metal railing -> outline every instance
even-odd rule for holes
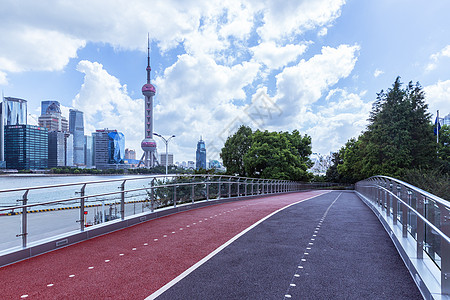
[[[355,184],[355,190],[362,194],[371,201],[375,205],[381,208],[391,225],[401,224],[402,230],[402,237],[406,239],[409,234],[416,242],[416,259],[423,260],[424,251],[440,270],[441,276],[441,294],[450,294],[450,206],[448,201],[422,190],[405,182],[386,176],[374,176]]]
[[[7,205],[0,208],[0,226],[7,222],[10,227],[18,231],[5,237],[0,236],[0,240],[7,242],[13,247],[18,247],[17,238],[21,238],[21,247],[26,248],[30,242],[29,236],[32,235],[34,242],[62,233],[75,230],[82,232],[89,226],[97,225],[115,220],[123,220],[127,217],[140,213],[150,213],[156,210],[179,205],[222,198],[245,197],[257,195],[274,194],[321,187],[330,184],[302,183],[283,180],[276,180],[219,175],[184,175],[163,175],[145,176],[53,185],[0,190],[0,205]],[[62,211],[58,213],[30,214],[44,211]]]

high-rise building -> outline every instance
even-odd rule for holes
[[[75,166],[80,166],[85,164],[84,149],[84,144],[85,140],[84,133],[84,127],[83,112],[75,109],[70,109],[69,116],[69,131],[73,136],[73,161]]]
[[[86,134],[85,139],[85,164],[87,168],[92,168],[94,164],[93,165],[94,159],[94,150],[93,152],[94,147],[93,142],[93,137],[91,136],[87,136]]]
[[[173,165],[174,157],[172,153],[168,153],[167,158],[167,165],[169,166]],[[165,166],[166,166],[166,154],[164,153],[162,154],[160,154],[160,165]]]
[[[27,125],[27,101],[23,99],[8,97],[4,97],[2,102],[0,104],[0,168],[6,167],[5,140],[5,126],[10,125]]]
[[[448,115],[443,118],[443,125],[447,125],[450,126],[450,112]]]
[[[59,131],[52,131],[48,133],[48,167],[50,168],[61,167],[66,166],[66,133]]]
[[[124,135],[116,130],[111,130],[105,129],[103,130],[97,130],[93,133],[95,158],[94,163],[97,169],[102,169],[117,168],[124,164],[125,142]]]
[[[16,169],[20,170],[27,169],[44,169],[48,167],[48,132],[46,128],[30,125],[7,125],[5,128],[5,147],[6,167],[10,169]]]
[[[129,159],[136,160],[136,152],[135,150],[126,148],[125,151],[125,159]]]
[[[145,128],[145,138],[141,143],[141,147],[144,153],[141,159],[145,166],[146,167],[154,167],[157,163],[157,159],[156,152],[157,148],[155,140],[153,138],[153,96],[155,95],[156,91],[155,87],[151,84],[150,79],[150,74],[151,70],[150,63],[150,43],[148,37],[148,64],[146,69],[147,73],[147,83],[142,86],[142,92],[145,97],[145,106],[144,110],[145,118],[144,122]]]
[[[205,169],[207,168],[206,161],[206,151],[205,142],[204,142],[201,137],[197,144],[196,157],[196,168],[197,170],[201,169]]]
[[[45,109],[45,111],[42,111],[41,115],[38,119],[39,126],[46,127],[49,132],[54,131],[65,132],[69,132],[69,128],[67,119],[61,114],[60,105],[59,101],[42,101],[42,103],[47,102],[46,105],[42,104],[41,109]]]
[[[187,168],[190,169],[194,169],[195,167],[195,162],[193,161],[188,161],[187,164]]]

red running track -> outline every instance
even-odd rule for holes
[[[1,299],[102,299],[106,298],[123,299],[143,299],[150,295],[236,235],[271,213],[290,204],[307,199],[327,192],[321,191],[310,191],[252,199],[216,205],[179,213],[153,220],[29,259],[4,267],[0,269]]]

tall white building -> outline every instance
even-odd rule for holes
[[[168,153],[167,160],[167,164],[168,166],[173,165],[174,157],[172,153]],[[166,154],[164,153],[162,154],[160,154],[160,165],[166,166]]]

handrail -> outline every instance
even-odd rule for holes
[[[403,181],[387,176],[378,175],[360,181],[355,184],[355,190],[373,203],[373,206],[383,213],[379,215],[389,226],[396,227],[398,220],[402,226],[402,238],[408,239],[408,236],[415,240],[415,253],[411,254],[414,260],[420,262],[424,260],[423,253],[426,253],[435,265],[436,271],[441,273],[440,279],[441,291],[441,295],[450,295],[450,202]],[[426,271],[429,267],[420,269]]]

